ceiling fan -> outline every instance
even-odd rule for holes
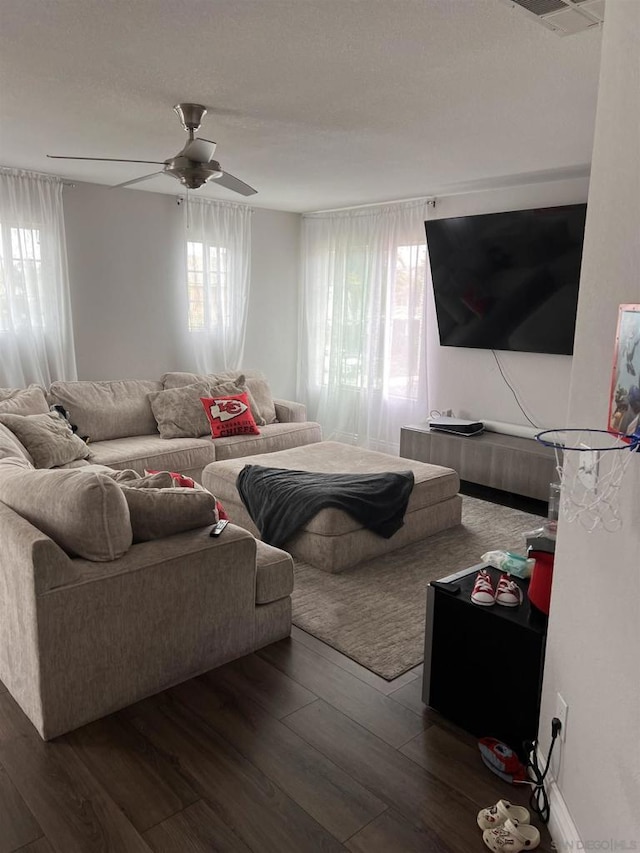
[[[172,176],[189,189],[197,189],[209,182],[213,182],[242,195],[247,196],[257,193],[255,189],[229,173],[222,170],[219,163],[212,159],[216,148],[216,143],[202,138],[194,138],[194,134],[198,131],[202,120],[207,111],[201,104],[182,103],[173,107],[184,129],[189,135],[189,141],[177,154],[164,161],[132,160],[92,157],[72,157],[60,155],[46,155],[53,159],[66,159],[155,164],[164,166],[162,170],[117,185],[113,188],[126,187],[162,174],[166,174]]]

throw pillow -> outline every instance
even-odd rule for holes
[[[199,382],[207,382],[211,385],[218,386],[228,383],[238,386],[239,391],[232,391],[226,393],[238,393],[247,392],[250,408],[255,421],[258,426],[264,426],[268,421],[264,418],[259,405],[253,394],[250,384],[256,377],[254,373],[250,378],[239,371],[230,371],[220,374],[207,374],[201,375],[177,372],[164,374],[161,379],[165,390],[183,387]],[[275,407],[273,407],[273,416],[274,420],[269,422],[275,422]],[[263,393],[259,388],[257,393]],[[209,433],[207,428],[204,434]],[[268,407],[265,407],[269,415]]]
[[[175,472],[168,472],[173,482],[174,486],[186,488],[195,488],[196,484],[194,479],[185,475]],[[152,475],[165,472],[156,471],[156,470],[145,469],[145,475]]]
[[[168,536],[211,525],[218,521],[216,510],[216,498],[208,491],[202,488],[162,487],[158,488],[142,482],[145,478],[119,484],[128,505],[134,543],[163,538]],[[171,475],[167,472],[160,472],[161,475],[166,474],[171,483]],[[152,476],[158,478],[158,474]]]
[[[42,414],[49,411],[49,405],[46,399],[44,391],[40,386],[35,385],[31,385],[25,389],[0,389],[0,413],[8,413],[25,415],[38,414]]]
[[[68,554],[92,561],[110,561],[123,556],[132,544],[132,534],[127,503],[119,486],[101,473],[87,472],[84,468],[63,470],[37,470],[24,459],[6,458],[0,460],[0,500],[50,538]]]
[[[250,411],[248,396],[245,392],[241,394],[217,397],[203,397],[202,401],[211,429],[211,434],[214,439],[224,437],[247,434],[261,434]]]
[[[0,458],[9,457],[18,457],[27,459],[31,464],[32,460],[24,446],[20,442],[16,436],[4,425],[0,423]]]
[[[92,454],[86,444],[73,433],[67,421],[54,412],[44,414],[25,415],[11,414],[0,414],[0,423],[10,429],[29,453],[36,468],[53,468],[76,460],[89,458]]]
[[[257,376],[246,377],[246,386],[253,398],[261,420],[256,419],[256,423],[262,423],[262,425],[277,423],[276,411],[274,402],[269,384],[265,378]]]
[[[209,425],[200,400],[201,396],[211,396],[240,393],[243,391],[244,377],[240,377],[241,383],[228,382],[215,386],[204,380],[185,386],[147,394],[162,439],[199,437],[209,435]]]

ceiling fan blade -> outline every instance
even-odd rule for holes
[[[221,177],[211,180],[210,183],[215,183],[223,186],[233,191],[245,196],[249,196],[257,193],[258,191],[234,176],[227,172],[223,172]]]
[[[108,162],[139,163],[162,165],[164,165],[164,161],[133,160],[112,158],[84,157],[80,157],[60,155],[47,155],[46,156],[51,159],[65,159],[84,160]]]
[[[158,175],[164,174],[164,170],[161,170],[129,181],[124,182],[120,184],[111,186],[111,189],[128,187],[129,186],[149,179]]]
[[[180,154],[194,161],[200,163],[208,163],[213,157],[216,147],[216,143],[211,141],[200,138],[196,138],[188,142]]]

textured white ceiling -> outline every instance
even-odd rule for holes
[[[46,160],[46,153],[164,160],[181,149],[187,138],[171,108],[180,101],[202,102],[210,109],[198,135],[215,140],[222,167],[258,189],[250,204],[282,210],[304,211],[426,195],[449,185],[559,169],[590,163],[596,102],[601,33],[598,29],[562,39],[501,0],[0,0],[0,164],[47,172],[74,179],[113,185],[155,171],[144,165]],[[180,194],[182,187],[164,174],[131,189]],[[204,196],[242,201],[242,197],[214,185],[197,191]]]

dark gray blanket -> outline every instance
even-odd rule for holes
[[[262,540],[279,548],[323,507],[334,507],[347,512],[365,527],[385,538],[389,538],[403,525],[403,519],[414,483],[413,471],[372,474],[329,474],[267,467],[247,464],[239,473],[236,483],[239,494],[248,512],[260,532]]]

